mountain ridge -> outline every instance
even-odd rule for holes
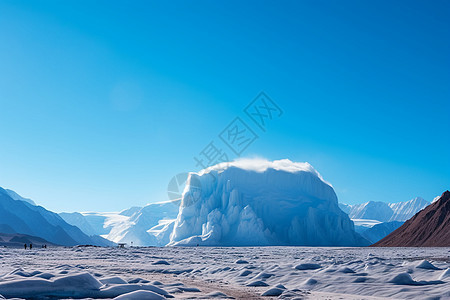
[[[31,204],[27,201],[20,201],[16,200],[9,195],[12,193],[0,187],[0,226],[9,230],[7,231],[14,231],[14,233],[25,234],[42,238],[52,243],[67,246],[73,246],[79,244],[98,244],[103,246],[112,245],[110,241],[100,239],[96,237],[92,238],[83,233],[78,227],[69,224],[62,219],[59,215],[40,206]],[[15,196],[19,194],[14,192]]]
[[[132,244],[136,246],[163,246],[169,242],[168,230],[178,214],[181,199],[151,203],[143,207],[135,206],[117,213],[86,212],[78,213],[60,213],[60,216],[70,224],[74,225],[83,230],[92,231],[96,234],[116,243],[123,243]]]
[[[438,200],[434,202],[424,209],[415,214],[412,218],[406,221],[403,225],[381,240],[373,245],[375,247],[446,247],[450,246],[450,191],[446,190]]]
[[[342,203],[339,203],[339,207],[346,213],[348,214],[351,219],[366,219],[377,220],[381,222],[389,222],[398,221],[403,222],[414,216],[414,214],[431,204],[419,196],[408,201],[392,203],[388,203],[379,201],[371,201],[360,204],[350,205]]]

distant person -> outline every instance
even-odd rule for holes
[[[27,248],[27,244],[24,244],[24,248],[26,251]]]
[[[30,250],[32,249],[32,245],[31,242],[29,246]]]
[[[46,244],[42,247],[47,248],[47,245]]]

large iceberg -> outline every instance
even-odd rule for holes
[[[345,213],[339,209],[337,197],[331,185],[323,180],[319,173],[308,163],[296,163],[286,159],[272,162],[260,159],[243,159],[232,162],[219,164],[197,173],[190,173],[186,187],[183,193],[180,209],[171,234],[169,245],[237,246],[288,245],[317,246],[364,246],[370,243],[355,232],[353,223]]]

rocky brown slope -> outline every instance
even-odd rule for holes
[[[396,230],[378,242],[372,245],[376,247],[450,247],[450,192],[447,191],[442,194],[440,198],[436,201],[417,213]]]

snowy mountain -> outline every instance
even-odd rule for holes
[[[59,216],[70,225],[77,226],[81,231],[87,235],[91,236],[92,235],[100,235],[100,233],[93,229],[89,223],[86,219],[82,214],[77,212],[71,213],[66,213],[62,212],[64,213],[59,213]]]
[[[391,222],[386,222],[377,224],[369,228],[366,228],[364,231],[360,232],[361,235],[372,243],[375,243],[382,239],[401,226],[405,222],[393,221]]]
[[[55,244],[71,246],[72,245],[83,244],[112,245],[109,241],[97,238],[92,238],[83,233],[80,229],[67,223],[57,214],[47,210],[43,207],[30,204],[28,201],[16,200],[9,195],[17,195],[15,198],[21,197],[16,194],[0,188],[0,228],[7,230],[7,233],[18,233],[25,234],[42,238],[50,242]]]
[[[348,216],[352,219],[366,219],[377,220],[383,222],[389,221],[393,214],[393,210],[390,208],[388,203],[382,202],[377,202],[371,201],[366,203],[352,206]]]
[[[406,202],[391,203],[371,201],[363,204],[351,205],[340,203],[339,206],[344,212],[348,214],[351,219],[364,219],[377,220],[381,222],[387,222],[398,221],[403,222],[409,219],[416,213],[429,205],[430,203],[422,198],[418,197]]]
[[[181,207],[172,232],[169,245],[213,245],[217,246],[268,245],[348,246],[368,245],[367,241],[354,231],[354,226],[346,214],[339,209],[336,195],[330,184],[326,183],[309,163],[297,163],[286,160],[270,161],[255,159],[246,159],[217,165],[197,173],[190,173],[187,185],[183,194]]]
[[[393,210],[393,214],[391,218],[390,217],[390,221],[405,221],[409,219],[414,216],[417,212],[428,206],[431,203],[427,201],[420,197],[416,197],[416,198],[406,202],[393,203],[389,204],[390,208]]]
[[[87,234],[95,234],[117,243],[123,243],[132,244],[136,246],[165,246],[169,241],[170,232],[173,227],[172,224],[177,216],[179,210],[180,200],[173,200],[162,202],[154,203],[141,207],[135,207],[116,213],[99,213],[95,212],[75,213],[60,213],[60,216],[67,222],[82,229]]]
[[[105,220],[105,226],[111,229],[108,234],[102,236],[112,241],[142,246],[163,246],[166,244],[161,244],[156,236],[160,233],[158,229],[153,227],[158,227],[161,221],[164,224],[168,222],[173,222],[178,213],[180,200],[175,200],[149,204],[139,209],[140,210],[134,209],[134,213],[130,214],[130,210],[123,211],[117,216],[109,216],[109,218]],[[163,225],[160,229],[164,229]]]

